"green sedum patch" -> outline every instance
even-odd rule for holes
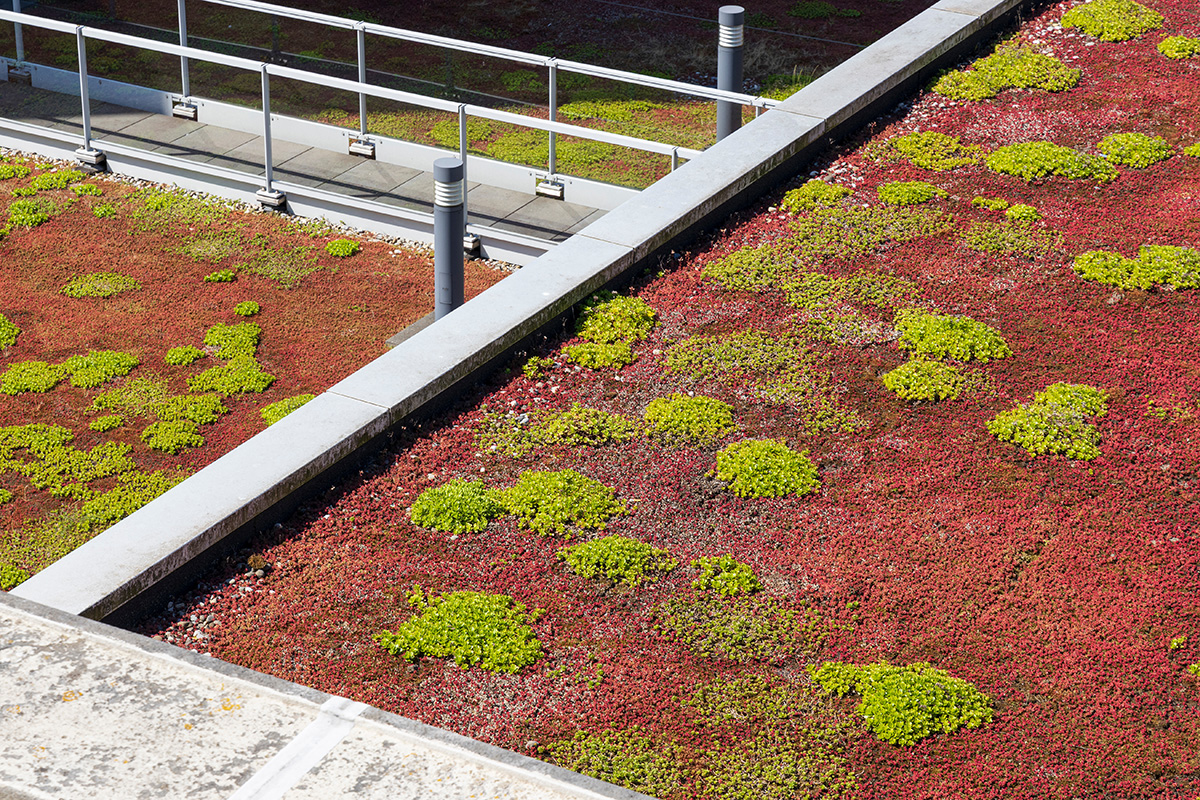
[[[1162,137],[1145,135],[1140,133],[1119,133],[1107,136],[1097,144],[1097,149],[1113,163],[1140,169],[1145,168],[1169,158],[1175,153]]]
[[[174,455],[186,448],[201,446],[204,442],[204,438],[198,434],[198,424],[188,419],[177,419],[169,421],[159,421],[152,423],[143,430],[140,437],[148,448]]]
[[[772,242],[757,246],[746,246],[725,255],[705,265],[702,270],[702,276],[719,283],[729,290],[764,291],[777,285],[783,276],[795,269],[795,259],[786,248]]]
[[[5,349],[13,346],[16,342],[21,330],[18,326],[13,323],[4,315],[0,314],[0,349]]]
[[[936,361],[917,358],[909,361],[884,375],[882,379],[884,386],[906,401],[934,401],[948,399],[957,399],[965,387],[965,378],[956,367]]]
[[[117,476],[118,485],[105,493],[96,495],[84,503],[81,509],[82,520],[91,528],[101,528],[106,527],[131,514],[183,480],[184,474],[173,475],[160,471],[149,473],[130,471]]]
[[[617,342],[604,344],[592,342],[569,346],[564,350],[567,360],[589,369],[597,370],[609,368],[618,368],[633,363],[635,357],[632,347],[629,342]]]
[[[949,171],[961,166],[965,166],[977,163],[982,156],[982,150],[977,146],[962,144],[959,138],[935,131],[910,132],[887,141],[887,147],[916,166],[936,171]]]
[[[556,763],[564,768],[655,797],[667,796],[679,789],[685,774],[678,763],[681,757],[678,746],[670,743],[659,744],[636,728],[595,732],[577,731],[572,738],[550,744],[547,748]]]
[[[476,441],[479,450],[519,457],[540,446],[601,446],[630,439],[639,434],[638,425],[622,416],[574,403],[569,409],[544,415],[486,414]]]
[[[1062,239],[1060,235],[1038,229],[1022,218],[1030,216],[1027,211],[1010,217],[1012,221],[1000,223],[985,221],[973,222],[962,235],[961,243],[973,250],[993,255],[1009,254],[1033,258],[1045,255],[1061,246]],[[1031,207],[1019,205],[1011,207],[1028,209]]]
[[[63,368],[70,376],[71,385],[83,388],[94,388],[119,377],[125,376],[141,362],[132,354],[108,350],[90,351],[87,355],[70,357],[62,364]]]
[[[638,434],[638,425],[622,416],[573,403],[570,408],[550,415],[529,431],[529,439],[533,445],[599,446],[631,439]]]
[[[478,666],[493,672],[516,673],[542,656],[542,649],[529,624],[534,620],[522,604],[505,595],[492,595],[471,591],[450,592],[428,600],[420,587],[415,587],[408,601],[420,613],[391,632],[385,630],[373,638],[388,652],[413,660],[419,657],[452,658],[460,668]]]
[[[1010,207],[1010,203],[1006,199],[1000,198],[992,198],[981,196],[975,196],[971,202],[972,206],[993,211],[1004,211]]]
[[[703,556],[692,562],[692,566],[700,570],[700,575],[692,585],[696,590],[714,592],[722,596],[727,597],[744,594],[751,594],[761,590],[762,586],[750,565],[738,561],[728,554],[714,557]]]
[[[617,501],[612,489],[573,470],[567,469],[558,471],[526,471],[513,487],[497,492],[493,495],[505,511],[518,517],[521,525],[542,535],[566,532],[568,525],[580,528],[604,529],[609,518],[625,512],[625,506]]]
[[[678,564],[666,550],[655,548],[648,544],[622,536],[613,535],[558,550],[557,557],[565,562],[572,572],[585,578],[602,578],[612,582],[635,586],[651,578],[653,573],[668,572]]]
[[[1055,454],[1078,460],[1091,460],[1098,456],[1100,436],[1098,429],[1087,421],[1087,417],[1100,417],[1107,413],[1106,396],[1103,391],[1090,386],[1058,383],[1035,395],[1034,402],[1028,406],[1022,405],[1000,414],[986,424],[988,431],[1002,441],[1010,442],[1025,448],[1030,455]]]
[[[781,442],[772,440],[746,440],[731,444],[717,454],[716,478],[729,484],[728,489],[741,497],[775,497],[788,495],[801,496],[817,491],[820,485],[817,468],[808,457],[808,451],[795,452]]]
[[[434,124],[428,131],[428,135],[441,147],[458,151],[460,135],[458,119],[444,119]],[[492,123],[487,120],[471,117],[466,121],[466,131],[468,144],[491,137],[494,130]]]
[[[941,210],[927,207],[908,208],[884,205],[876,207],[838,208],[820,209],[791,223],[795,235],[787,242],[798,262],[809,265],[817,265],[830,258],[850,259],[868,254],[890,242],[902,243],[940,234],[953,229],[953,219]]]
[[[590,342],[609,343],[620,341],[639,341],[646,338],[657,323],[657,316],[654,310],[640,298],[619,296],[612,292],[601,292],[594,296],[582,309],[576,328],[576,334]]]
[[[252,356],[256,353],[261,332],[261,327],[254,323],[241,323],[230,326],[223,323],[218,323],[205,331],[204,344],[208,347],[215,348],[215,354],[218,358],[230,360],[239,357]]]
[[[850,304],[888,310],[917,301],[920,297],[920,291],[916,284],[894,275],[861,270],[845,277],[835,277],[819,272],[800,273],[781,285],[786,299],[790,306],[811,311],[836,308]]]
[[[23,200],[15,200],[9,207],[6,230],[13,228],[19,228],[32,229],[48,221],[56,210],[53,203],[47,200]]]
[[[188,387],[192,392],[206,393],[213,392],[225,396],[247,393],[262,393],[276,380],[274,376],[263,371],[257,361],[251,356],[238,356],[231,359],[227,364],[219,365],[187,378]]]
[[[485,488],[481,482],[455,479],[440,486],[424,490],[411,507],[410,514],[414,525],[452,533],[481,532],[492,519],[502,515],[506,509],[495,499],[495,493]]]
[[[827,183],[819,179],[811,179],[797,189],[787,191],[779,205],[783,210],[793,214],[803,213],[820,208],[831,208],[837,206],[841,201],[852,193],[850,188]]]
[[[122,274],[110,272],[98,272],[74,278],[60,290],[62,294],[75,298],[90,297],[96,297],[107,298],[124,292],[140,290],[142,285],[133,278]]]
[[[1024,204],[1015,204],[1005,210],[1005,217],[1015,222],[1034,222],[1042,219],[1042,215],[1037,209],[1032,206]]]
[[[352,256],[358,253],[361,249],[359,244],[355,241],[344,238],[338,238],[327,243],[324,250],[330,255],[341,258]]]
[[[99,432],[105,432],[119,427],[125,423],[125,418],[119,415],[102,415],[89,423],[89,429]]]
[[[260,415],[269,427],[297,409],[315,398],[314,394],[306,393],[286,398],[263,407],[260,411]]]
[[[49,492],[53,496],[87,500],[93,494],[86,484],[97,479],[114,476],[133,469],[135,465],[128,457],[130,445],[113,442],[100,443],[87,452],[69,446],[74,437],[72,432],[62,427],[37,423],[0,428],[0,472],[11,471],[25,476],[35,488]],[[25,458],[20,458],[17,451],[24,451]]]
[[[190,345],[184,345],[169,349],[164,357],[165,363],[178,366],[186,366],[205,356],[205,352],[197,347]]]
[[[30,174],[31,170],[28,166],[18,163],[0,163],[0,180],[7,180],[15,178],[23,178]]]
[[[11,396],[29,392],[40,393],[50,391],[68,375],[62,366],[41,361],[13,362],[0,376],[0,391]]]
[[[811,732],[812,739],[798,739],[779,728],[756,729],[752,735],[733,742],[715,741],[713,749],[705,754],[707,769],[698,777],[697,786],[704,797],[716,800],[794,800],[798,798],[821,798],[825,800],[851,800],[860,796],[857,778],[849,768],[846,758],[831,745],[846,736],[839,727],[829,729],[822,726]]]
[[[644,414],[648,435],[668,442],[707,445],[735,431],[732,407],[724,402],[701,395],[693,396],[677,393],[667,397],[656,398],[649,403]]]
[[[146,376],[128,379],[119,386],[99,394],[93,400],[91,408],[94,411],[116,411],[130,416],[143,417],[154,415],[156,407],[169,396],[166,381],[156,376]]]
[[[1164,245],[1146,245],[1139,248],[1138,258],[1130,259],[1117,252],[1103,251],[1088,251],[1076,257],[1073,266],[1074,271],[1083,278],[1127,290],[1149,290],[1159,285],[1168,285],[1175,289],[1200,288],[1200,251],[1189,248]]]
[[[1161,27],[1164,20],[1160,14],[1134,0],[1092,0],[1084,4],[1071,9],[1063,15],[1061,23],[1064,28],[1076,28],[1093,37],[1110,42],[1118,42],[1140,37],[1147,32]]]
[[[202,395],[180,395],[168,398],[155,405],[154,412],[158,419],[165,422],[172,422],[180,420],[187,420],[200,425],[212,424],[229,411],[217,394],[204,394]]]
[[[967,316],[941,315],[915,309],[900,311],[896,316],[895,325],[900,334],[897,344],[902,349],[910,351],[914,356],[938,359],[948,358],[964,362],[975,360],[985,363],[993,359],[1005,358],[1012,354],[1007,344],[996,330]]]
[[[89,196],[103,196],[103,190],[94,184],[82,183],[70,187],[72,193],[78,197]]]
[[[0,563],[0,590],[7,591],[14,588],[28,579],[30,575],[27,571],[9,563]]]
[[[260,313],[261,309],[260,305],[255,301],[244,301],[237,304],[233,310],[236,315],[245,317],[254,316]]]
[[[556,361],[550,357],[531,356],[522,366],[522,373],[531,380],[537,380],[543,377],[548,370],[556,366]]]
[[[1200,37],[1194,38],[1182,36],[1168,36],[1158,44],[1157,48],[1160,53],[1170,59],[1179,60],[1191,58],[1200,55]]]
[[[932,91],[951,99],[973,101],[989,99],[1008,89],[1036,89],[1052,92],[1060,92],[1076,87],[1080,77],[1080,70],[1068,67],[1057,59],[1026,47],[1005,45],[991,55],[977,60],[970,69],[952,71],[941,76],[932,86]]]
[[[714,379],[743,387],[748,379],[756,395],[769,402],[792,406],[800,413],[802,425],[811,432],[833,429],[852,431],[862,425],[857,416],[838,402],[827,373],[817,370],[818,359],[796,336],[774,337],[760,331],[748,330],[722,336],[692,337],[670,347],[666,352],[665,367],[668,372],[686,375],[696,380]]]
[[[1046,141],[1037,141],[1009,145],[997,149],[985,159],[986,165],[995,172],[1015,176],[1027,182],[1051,176],[1056,176],[1074,180],[1091,180],[1101,183],[1111,182],[1119,176],[1114,166],[1105,158],[1094,156]]]
[[[596,294],[585,303],[576,324],[576,334],[587,341],[583,344],[569,347],[565,351],[568,360],[592,369],[623,366],[635,360],[631,344],[645,338],[657,323],[657,316],[653,309],[640,298],[620,296],[613,292],[604,291]]]
[[[110,203],[104,203],[97,205],[92,209],[92,213],[95,218],[102,219],[110,218],[116,215],[116,207]]]
[[[895,181],[878,186],[877,193],[880,200],[891,205],[902,206],[920,205],[937,198],[944,198],[949,195],[945,190],[923,181]]]
[[[948,734],[963,728],[973,729],[992,721],[993,715],[989,698],[969,683],[923,662],[901,667],[883,661],[861,666],[828,661],[818,668],[808,667],[813,679],[827,693],[843,696],[850,693],[862,695],[857,711],[878,738],[893,745],[906,746],[939,732]]]
[[[236,280],[236,272],[232,269],[220,269],[204,277],[204,282],[216,283],[225,282],[232,282]]]
[[[31,179],[29,186],[37,191],[56,190],[66,189],[69,185],[84,180],[84,175],[81,171],[73,169],[64,169],[38,174]]]
[[[817,613],[807,610],[801,612],[784,606],[765,593],[725,596],[711,592],[701,592],[692,597],[677,597],[667,600],[656,611],[658,629],[702,657],[742,662],[771,660],[789,655],[806,655],[814,650],[825,635],[823,623]]]
[[[564,104],[558,108],[558,114],[568,119],[600,119],[615,122],[632,122],[637,114],[648,112],[663,107],[647,100],[583,100]]]

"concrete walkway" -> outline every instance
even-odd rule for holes
[[[250,175],[263,176],[264,137],[94,100],[91,106],[92,137],[98,147],[110,142],[195,162],[214,165]],[[274,176],[277,180],[416,211],[432,212],[433,178],[430,172],[284,141],[273,138]],[[604,215],[604,210],[477,183],[468,183],[469,222],[557,243]],[[78,97],[0,80],[0,117],[82,135],[82,110]]]
[[[0,593],[0,800],[133,800],[137,798],[187,798],[191,800],[275,800],[498,798],[509,800],[635,800],[644,796],[510,752],[355,703]]]

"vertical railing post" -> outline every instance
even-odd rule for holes
[[[262,206],[276,209],[280,209],[286,204],[286,199],[282,192],[275,190],[273,186],[273,160],[270,103],[270,81],[267,63],[260,64],[261,72],[262,102],[263,110],[264,162],[264,188],[256,192],[256,196]]]
[[[365,42],[365,23],[359,22],[357,26],[357,45],[358,79],[360,83],[367,83],[366,53]],[[367,134],[367,94],[359,92],[360,138],[365,138]]]
[[[188,42],[186,8],[186,0],[177,0],[179,35],[179,44],[183,47],[188,47]],[[189,60],[187,56],[180,56],[181,68],[181,92],[183,103],[187,102],[191,94],[190,89]]]
[[[679,164],[679,160],[678,145],[672,148],[671,158],[671,162],[670,171],[674,172],[673,171],[678,168]]]
[[[733,92],[741,92],[743,87],[743,65],[744,9],[740,6],[729,5],[719,8],[718,74],[717,79],[718,89]],[[716,137],[718,141],[733,133],[741,126],[742,105],[729,101],[717,101],[717,124]]]
[[[265,188],[267,192],[273,191],[273,163],[270,100],[270,80],[267,64],[261,64],[261,85],[263,117]]]
[[[76,155],[80,162],[96,169],[103,169],[105,161],[105,155],[92,147],[89,84],[86,47],[86,40],[83,26],[76,26],[77,53],[82,111],[83,139],[82,146],[75,151]]]
[[[464,303],[463,226],[463,208],[466,192],[462,161],[455,158],[439,158],[434,163],[434,220],[435,322]]]
[[[551,59],[548,64],[549,72],[549,120],[553,122],[557,120],[557,65],[555,59]],[[549,134],[548,153],[548,171],[552,181],[557,172],[556,153],[556,134],[552,130]]]
[[[83,34],[83,26],[77,26],[76,30],[80,93],[82,105],[83,143],[82,150],[91,152],[91,129],[89,87],[86,47],[86,40]]]
[[[14,23],[14,33],[17,61],[17,65],[23,65],[25,61],[25,55],[23,39],[23,26],[19,23]],[[21,13],[21,0],[12,0],[12,9],[14,13]]]

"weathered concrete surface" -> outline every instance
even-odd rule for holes
[[[508,798],[512,800],[634,800],[643,796],[532,759],[284,681],[0,594],[0,798],[131,800],[138,798],[187,798],[191,800],[233,800],[362,798],[369,799]]]

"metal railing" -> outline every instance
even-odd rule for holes
[[[18,66],[25,63],[22,29],[25,25],[76,36],[83,117],[83,151],[92,151],[86,41],[91,39],[180,57],[182,101],[192,99],[189,64],[193,59],[261,74],[262,91],[265,192],[274,193],[270,103],[270,76],[275,76],[358,94],[360,115],[359,137],[369,137],[366,109],[368,96],[455,114],[458,121],[460,159],[468,164],[467,120],[472,116],[548,133],[548,178],[557,175],[555,144],[558,134],[669,156],[672,171],[684,160],[695,158],[702,151],[675,145],[557,121],[557,74],[559,70],[708,99],[753,106],[756,114],[779,103],[775,100],[533,54],[249,0],[199,0],[204,2],[356,31],[358,80],[354,81],[266,62],[195,48],[188,45],[186,0],[177,0],[180,45],[21,13],[21,0],[12,0],[14,11],[0,11],[0,19],[14,24]],[[468,103],[456,102],[366,83],[366,42],[368,34],[468,52],[547,68],[549,80],[549,120]]]

